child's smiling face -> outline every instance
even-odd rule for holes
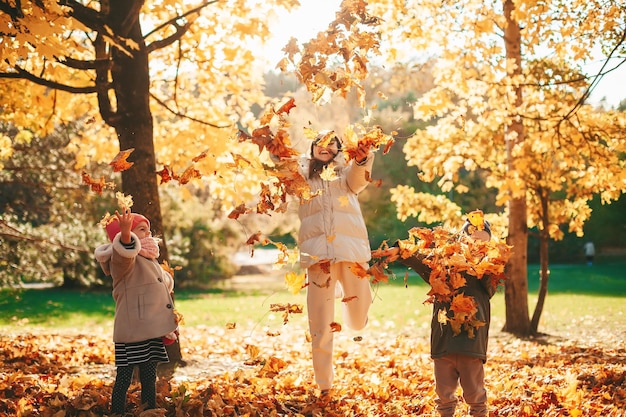
[[[313,148],[313,157],[318,160],[324,162],[328,162],[335,158],[339,151],[338,143],[336,139],[331,139],[327,146],[322,146],[318,143],[315,144]]]

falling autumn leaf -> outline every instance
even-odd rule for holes
[[[295,98],[291,98],[284,104],[278,109],[276,113],[280,115],[280,114],[285,113],[289,114],[290,110],[296,107],[295,102]]]
[[[132,162],[128,162],[127,159],[134,150],[134,147],[126,150],[120,151],[109,164],[113,167],[113,172],[119,172],[124,171],[130,168],[134,163]]]
[[[192,162],[195,163],[207,157],[207,151],[205,151],[196,156],[197,157],[192,158]]]
[[[323,167],[321,174],[320,172],[320,178],[326,181],[327,181],[331,182],[336,180],[339,178],[336,171],[335,170],[335,166],[332,162]]]
[[[102,194],[103,190],[107,188],[111,189],[115,189],[115,183],[111,182],[106,182],[103,176],[98,179],[99,180],[94,180],[90,175],[83,171],[81,175],[83,183],[89,186],[91,190],[95,192],[100,195]]]
[[[160,184],[164,184],[170,182],[173,178],[171,172],[171,170],[169,166],[165,165],[161,170],[156,172],[156,173],[160,178]]]
[[[242,203],[236,207],[228,214],[228,218],[233,219],[237,219],[241,215],[249,213],[251,211],[246,207],[245,203]]]
[[[283,324],[287,324],[289,320],[289,316],[293,314],[300,314],[303,312],[303,308],[301,304],[281,303],[270,304],[270,311],[275,312],[283,312]]]
[[[293,272],[295,271],[291,271],[286,274],[285,279],[285,283],[287,288],[292,294],[296,294],[305,287],[306,274],[305,272],[299,273]]]

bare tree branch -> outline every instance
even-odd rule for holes
[[[183,15],[176,16],[169,20],[156,27],[150,32],[143,37],[146,38],[170,25],[178,26],[177,21],[187,17],[194,14],[198,14],[204,8],[212,4],[220,2],[218,0],[208,0],[196,7],[182,14]]]
[[[563,120],[566,120],[582,106],[596,87],[603,77],[606,74],[616,69],[620,66],[626,62],[626,59],[622,60],[620,64],[610,70],[605,72],[605,69],[609,62],[609,61],[617,51],[622,44],[626,41],[626,30],[622,34],[621,38],[614,47],[606,58],[602,66],[598,71],[593,77],[593,81],[587,88],[579,100],[574,106],[563,118]]]
[[[89,248],[75,246],[35,236],[29,236],[21,232],[2,220],[0,220],[0,236],[11,239],[30,242],[39,245],[52,245],[64,249],[82,253],[91,253],[91,249]]]
[[[133,55],[133,49],[126,44],[127,39],[119,34],[114,33],[105,20],[100,12],[85,6],[79,3],[75,0],[61,0],[60,4],[67,6],[73,11],[68,14],[87,27],[96,32],[110,38],[117,48],[129,55]]]
[[[179,40],[188,30],[192,23],[189,22],[182,26],[174,23],[173,23],[176,28],[176,32],[172,35],[166,38],[155,41],[151,43],[147,46],[148,53],[166,47]]]
[[[95,86],[79,87],[66,85],[37,76],[17,66],[13,68],[17,71],[14,73],[0,73],[0,78],[9,79],[25,79],[39,85],[58,90],[80,94],[88,94],[96,92]]]
[[[185,18],[193,14],[198,14],[204,8],[210,5],[218,2],[218,0],[209,0],[211,1],[206,1],[195,8],[190,10],[163,23],[155,28],[144,36],[144,40],[153,34],[163,29],[168,26],[173,25],[176,29],[175,33],[169,37],[152,42],[148,46],[148,51],[149,53],[155,50],[161,49],[168,46],[177,41],[187,32],[192,23]],[[184,19],[186,23],[182,25],[178,23],[182,19]]]
[[[175,115],[175,116],[190,120],[201,124],[220,129],[225,128],[232,126],[231,124],[222,126],[201,120],[187,115],[183,113],[177,111],[171,108],[164,102],[158,98],[153,94],[149,95],[160,105],[168,111]]]

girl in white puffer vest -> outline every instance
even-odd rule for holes
[[[362,330],[368,322],[368,314],[372,301],[371,289],[369,280],[356,275],[350,268],[356,263],[367,269],[371,254],[367,230],[358,199],[358,195],[368,185],[374,157],[368,145],[359,145],[355,160],[347,164],[341,151],[341,143],[332,131],[318,134],[311,147],[310,154],[302,157],[299,166],[311,189],[312,198],[300,201],[299,214],[301,223],[298,240],[301,267],[307,268],[307,309],[312,345],[312,356],[315,379],[323,397],[329,395],[333,382],[334,372],[332,359],[334,330],[331,325],[334,321],[336,286],[337,293],[342,295],[343,319],[346,325],[353,330]],[[329,176],[322,174],[325,169],[334,169],[334,174]]]

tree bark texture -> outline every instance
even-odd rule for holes
[[[112,61],[111,76],[115,98],[116,108],[114,125],[120,145],[120,150],[134,149],[127,161],[134,163],[131,168],[122,172],[122,187],[124,193],[133,197],[133,211],[143,214],[150,220],[153,234],[163,238],[163,227],[156,171],[156,160],[153,137],[153,122],[150,106],[150,86],[148,53],[142,34],[136,1],[116,0],[110,2],[109,24],[118,34],[133,40],[140,48],[131,55],[112,47],[111,55]],[[167,249],[164,238],[161,245],[161,259],[168,259]]]
[[[549,193],[544,191],[541,195],[542,228],[540,231],[540,284],[537,303],[530,323],[530,332],[535,335],[538,331],[539,322],[543,309],[548,290],[549,274],[549,233],[548,227],[549,223]]]
[[[505,286],[505,299],[506,321],[503,330],[518,335],[524,336],[530,334],[530,324],[528,308],[527,255],[528,232],[527,221],[527,203],[525,193],[520,196],[511,196],[509,203],[509,231],[507,243],[513,246],[512,255],[506,268],[507,278]],[[507,23],[504,34],[506,57],[509,62],[514,62],[515,66],[509,69],[508,75],[512,77],[522,74],[521,43],[521,36],[519,24],[511,17],[515,7],[513,0],[504,0],[504,12]],[[516,87],[515,95],[516,100],[511,112],[507,135],[507,162],[509,175],[512,179],[517,168],[512,148],[525,140],[525,131],[522,121],[517,115],[517,109],[522,103],[522,92],[521,87]]]

